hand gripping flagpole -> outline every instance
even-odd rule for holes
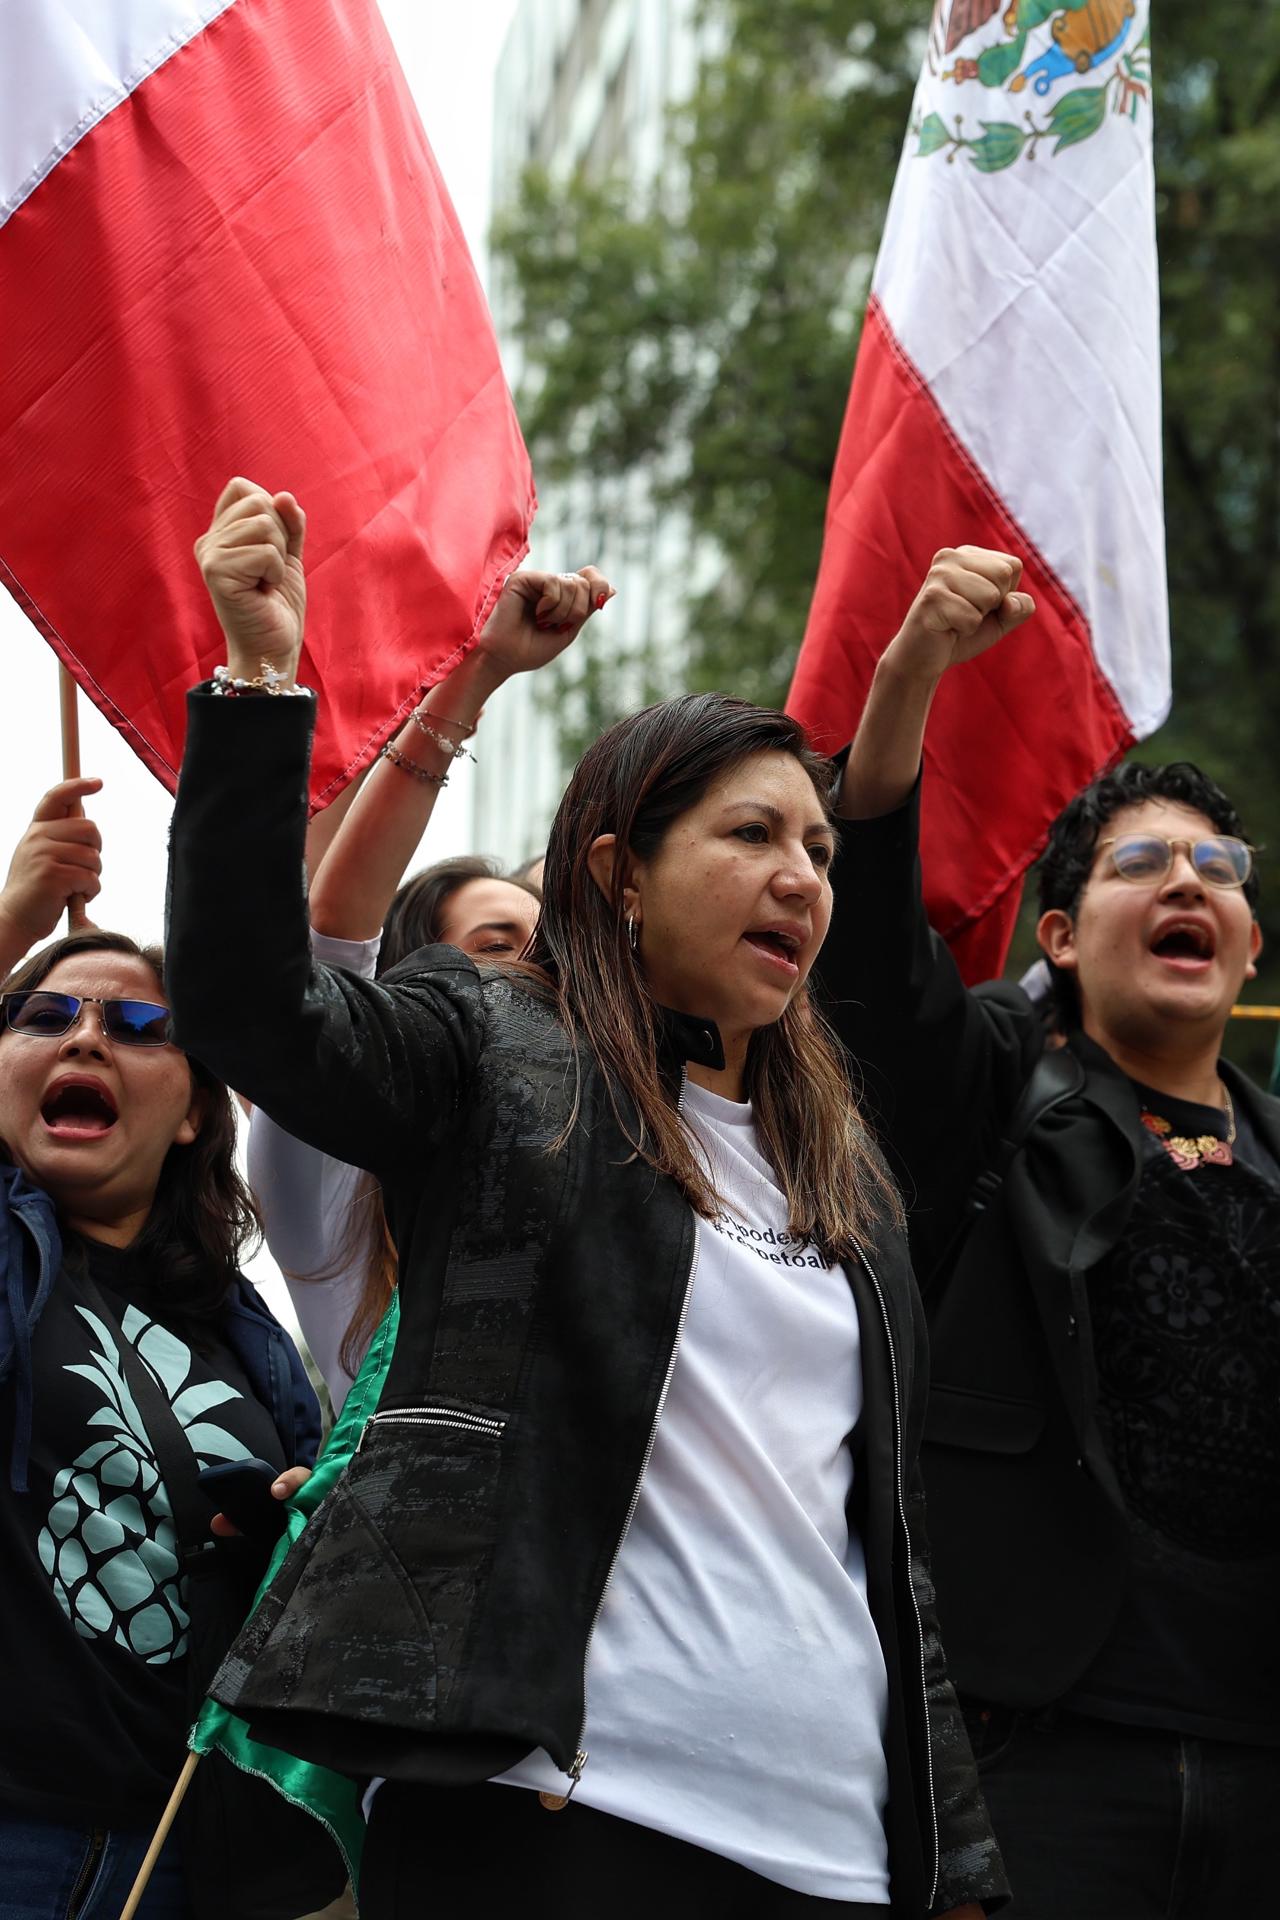
[[[65,666],[59,665],[59,692],[63,780],[78,778],[81,772],[77,684]],[[86,920],[84,895],[73,895],[67,901],[67,917],[68,931],[73,932],[84,925]],[[76,815],[83,814],[83,807],[78,803],[74,810]]]
[[[196,1751],[190,1751],[153,1836],[125,1905],[120,1914],[120,1920],[134,1920],[159,1856],[171,1829],[201,1756]]]

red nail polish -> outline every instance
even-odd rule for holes
[[[595,605],[597,611],[601,611],[607,603],[608,595],[602,592],[597,597]]]

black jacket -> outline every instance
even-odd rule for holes
[[[478,969],[453,948],[424,949],[375,984],[312,963],[301,874],[311,702],[217,698],[196,692],[173,826],[167,978],[181,1041],[299,1137],[380,1177],[401,1265],[401,1325],[384,1395],[348,1471],[315,1515],[223,1669],[213,1691],[268,1740],[349,1774],[451,1783],[485,1779],[540,1745],[570,1774],[591,1742],[583,1681],[592,1629],[629,1517],[674,1359],[691,1272],[696,1221],[682,1195],[629,1153],[595,1068],[584,1058],[578,1118],[564,1150],[548,1152],[570,1112],[575,1083],[569,1041],[549,1005],[518,977]],[[864,1460],[856,1477],[873,1612],[889,1668],[890,1875],[904,1913],[922,1914],[1006,1891],[939,1643],[923,1544],[916,1458],[924,1409],[924,1328],[903,1239],[886,1232],[867,1266],[850,1267],[861,1315],[865,1375]],[[677,1083],[685,1059],[718,1055],[719,1037],[706,1023],[670,1018],[668,1064]]]
[[[1095,1418],[1096,1384],[1087,1291],[1089,1272],[1113,1249],[1133,1203],[1142,1164],[1142,1130],[1133,1087],[1102,1049],[1077,1032],[1069,1043],[1081,1070],[1079,1091],[1048,1111],[1011,1162],[1001,1185],[955,1246],[979,1176],[1001,1160],[1001,1142],[1044,1047],[1043,1022],[1022,990],[998,983],[967,992],[945,947],[928,925],[919,889],[918,790],[906,806],[880,819],[843,825],[835,916],[823,962],[832,1019],[863,1070],[868,1104],[909,1203],[911,1248],[929,1316],[932,1382],[922,1461],[928,1494],[933,1562],[952,1675],[961,1694],[1016,1708],[1039,1708],[1063,1696],[1090,1666],[1115,1620],[1125,1590],[1129,1561],[1129,1521]],[[1280,1105],[1223,1062],[1232,1098],[1280,1159]]]

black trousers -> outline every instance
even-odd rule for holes
[[[845,1920],[890,1920],[890,1907],[823,1899],[783,1888],[716,1854],[574,1803],[550,1813],[530,1789],[489,1785],[448,1789],[386,1783],[373,1801],[359,1888],[361,1920],[417,1920],[448,1913],[488,1916],[549,1912],[559,1920],[773,1920],[820,1920],[820,1916],[843,1916]]]
[[[1253,1920],[1276,1909],[1275,1827],[1280,1813],[1280,1748],[1211,1741],[1123,1726],[1065,1713],[1034,1716],[965,1706],[981,1782],[1013,1892],[1008,1920],[1238,1920]]]

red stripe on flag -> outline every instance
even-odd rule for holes
[[[373,752],[411,702],[457,659],[527,544],[533,485],[485,306],[464,242],[373,0],[238,0],[73,148],[0,231],[0,334],[6,345],[0,400],[0,573],[101,709],[170,788],[182,753],[184,690],[212,669],[223,649],[192,559],[192,543],[231,473],[295,491],[308,511],[309,634],[301,677],[324,688],[312,794],[322,805]]]
[[[930,391],[895,339],[877,300],[869,304],[833,478],[819,577],[788,704],[823,750],[834,751],[852,738],[877,662],[941,547],[975,543],[1024,558],[1023,586],[1037,599],[1037,616],[1007,643],[948,674],[938,691],[926,739],[922,858],[930,914],[971,982],[1001,971],[1026,869],[1042,849],[1048,824],[1066,801],[1133,741],[1127,718],[1097,665],[1081,611],[960,445]]]

